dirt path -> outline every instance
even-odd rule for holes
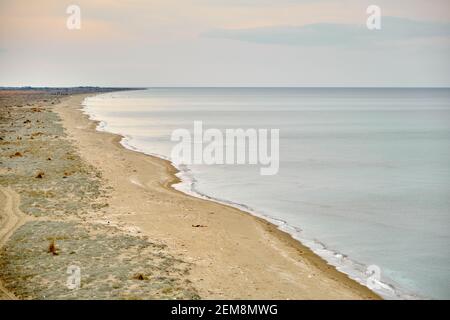
[[[0,187],[0,247],[2,247],[6,242],[15,230],[27,220],[27,216],[20,211],[19,206],[20,202],[20,198],[18,194],[9,188]],[[17,298],[3,286],[0,281],[0,300],[11,299],[15,300]]]

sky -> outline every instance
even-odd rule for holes
[[[81,0],[77,1],[51,0],[0,0],[0,86],[73,86],[84,85],[107,86],[270,86],[329,87],[450,87],[450,0],[193,0]],[[365,11],[370,4],[381,8],[381,30],[370,30],[365,26],[368,15]],[[70,5],[78,5],[81,13],[81,29],[68,29],[66,23],[70,15],[65,12]]]

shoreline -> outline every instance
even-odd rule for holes
[[[166,192],[183,197],[187,197],[191,200],[199,203],[210,202],[226,211],[231,211],[235,214],[251,217],[259,227],[264,229],[264,232],[283,244],[288,250],[298,252],[292,256],[292,252],[287,253],[283,251],[279,253],[282,257],[286,255],[290,258],[305,260],[308,264],[321,273],[326,274],[325,278],[329,278],[340,283],[342,286],[357,294],[349,299],[365,298],[368,299],[381,299],[378,295],[366,287],[360,284],[355,280],[351,279],[347,274],[337,270],[334,266],[329,264],[326,260],[315,253],[309,248],[296,239],[288,233],[282,230],[276,225],[259,216],[227,204],[222,203],[213,199],[203,199],[194,195],[188,194],[173,186],[183,181],[176,175],[181,172],[167,160],[154,155],[150,155],[128,148],[121,143],[125,137],[102,130],[97,130],[100,121],[90,119],[88,114],[83,109],[82,102],[86,97],[93,96],[90,94],[80,98],[78,108],[72,106],[79,114],[80,120],[88,124],[86,130],[94,134],[100,135],[104,137],[117,148],[123,149],[121,152],[125,157],[127,153],[132,153],[139,157],[149,157],[160,166],[164,168],[165,173],[163,177],[163,182],[159,184]],[[310,297],[303,297],[313,299],[328,298],[335,299],[340,296],[328,297],[319,295]],[[59,108],[57,111],[63,119],[65,118],[63,109]],[[145,183],[141,183],[138,176],[137,184],[145,189]],[[289,296],[283,296],[282,298],[289,298]],[[218,297],[212,295],[213,299]],[[345,299],[345,294],[341,297]],[[281,298],[278,296],[273,298]]]
[[[166,161],[171,168],[170,173],[179,179],[172,181],[168,187],[185,195],[193,197],[201,200],[210,201],[228,207],[234,208],[272,225],[281,232],[285,233],[295,241],[307,248],[324,261],[328,265],[332,266],[339,272],[344,274],[364,287],[368,287],[364,285],[363,281],[365,276],[363,270],[368,267],[361,263],[356,262],[350,259],[343,253],[329,249],[325,244],[316,239],[309,239],[301,236],[301,230],[294,226],[290,225],[284,220],[261,213],[247,205],[220,198],[213,197],[198,191],[195,187],[196,178],[189,174],[190,169],[184,170],[178,167],[165,156],[152,153],[147,153],[133,146],[129,142],[130,138],[126,136],[106,130],[107,123],[102,120],[95,120],[90,118],[90,114],[82,108],[84,114],[88,115],[91,121],[97,123],[96,131],[117,135],[122,138],[117,143],[128,150]],[[375,294],[381,299],[401,299],[402,297],[408,299],[418,299],[418,296],[411,293],[399,293],[397,285],[390,281],[389,282],[379,281],[380,288],[378,292],[369,288],[369,290]],[[336,261],[343,258],[347,260],[338,262]],[[316,252],[316,250],[325,252],[321,254]]]

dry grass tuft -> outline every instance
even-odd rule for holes
[[[133,275],[133,279],[138,280],[148,280],[148,277],[141,273],[135,273],[137,274]]]
[[[48,249],[48,253],[52,253],[54,255],[58,255],[56,244],[54,239],[53,238],[50,242]]]

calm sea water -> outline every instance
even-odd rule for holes
[[[204,128],[256,128],[280,129],[280,169],[278,175],[262,177],[259,173],[259,166],[243,165],[195,165],[183,168],[184,183],[178,186],[182,190],[243,206],[275,223],[309,246],[339,269],[364,284],[366,266],[375,265],[381,269],[381,281],[390,285],[375,290],[388,298],[450,298],[450,89],[309,89],[287,88],[154,88],[146,90],[104,94],[85,100],[85,109],[93,118],[102,121],[101,129],[126,136],[123,143],[127,146],[149,154],[159,155],[168,158],[174,142],[169,141],[172,131],[178,128],[192,129],[194,120],[203,121]]]

